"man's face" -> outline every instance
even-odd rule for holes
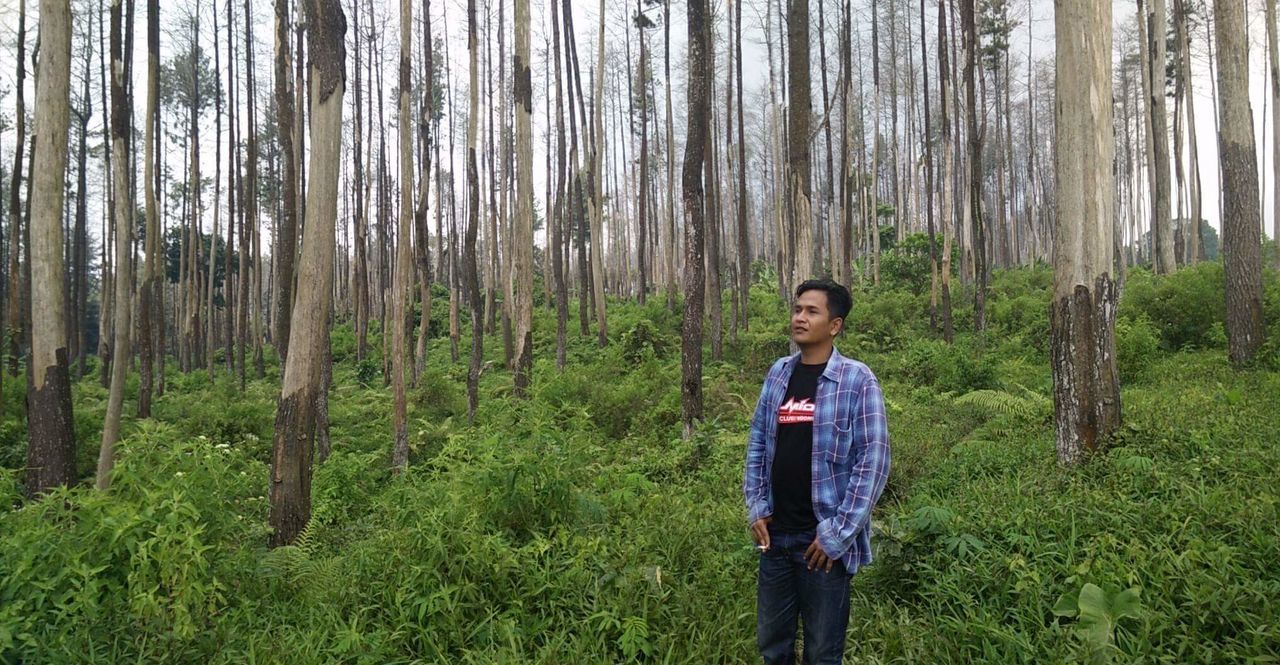
[[[828,307],[826,291],[818,289],[811,289],[802,293],[793,303],[791,322],[791,339],[799,346],[803,346],[832,340],[843,324],[843,318],[832,319]]]

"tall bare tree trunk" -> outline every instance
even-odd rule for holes
[[[1238,367],[1251,361],[1265,339],[1262,308],[1262,275],[1259,189],[1252,112],[1249,100],[1248,37],[1244,0],[1215,0],[1214,11],[1217,45],[1219,104],[1221,121],[1219,139],[1223,185],[1222,251],[1226,281],[1226,330],[1230,360]]]
[[[431,314],[431,266],[429,250],[429,195],[431,176],[431,152],[433,139],[430,129],[435,114],[434,61],[434,44],[430,12],[430,0],[423,0],[422,12],[425,26],[422,43],[425,66],[424,86],[419,119],[420,158],[418,204],[415,214],[415,261],[419,278],[421,317],[416,341],[415,364],[413,379],[415,386],[425,370],[427,345]]]
[[[290,44],[290,0],[275,0],[274,82],[277,128],[283,165],[282,190],[283,205],[276,236],[279,247],[273,247],[276,272],[272,339],[277,346],[282,365],[287,358],[291,320],[291,304],[293,296],[292,278],[297,242],[298,181],[294,132],[295,125],[294,92],[291,79],[293,66]],[[357,138],[357,160],[360,157]],[[248,279],[247,275],[242,274],[240,279]]]
[[[985,303],[989,272],[989,262],[986,252],[986,242],[985,226],[982,213],[982,148],[984,136],[979,132],[977,120],[978,109],[975,97],[975,62],[978,43],[975,27],[975,0],[961,0],[961,20],[965,43],[964,79],[965,83],[969,176],[968,180],[969,208],[973,233],[972,244],[975,276],[974,317],[975,330],[980,332],[986,329]]]
[[[814,252],[811,212],[811,189],[810,137],[811,103],[809,26],[809,0],[788,0],[788,70],[790,85],[788,92],[788,142],[789,176],[788,189],[794,222],[793,227],[796,238],[796,252],[793,285],[814,276],[813,268]]]
[[[531,117],[532,113],[532,97],[529,0],[515,0],[515,44],[512,64],[515,111],[516,188],[513,248],[515,315],[515,388],[518,395],[527,396],[531,380],[533,344],[532,336],[533,316],[533,188],[532,171],[533,163]],[[604,329],[600,243],[603,235],[597,233],[600,218],[598,210],[593,214],[592,248],[597,292],[597,313],[602,337]],[[599,97],[597,92],[597,111],[599,107]],[[596,183],[600,179],[597,170]]]
[[[323,389],[323,367],[328,351],[328,322],[332,301],[333,260],[345,74],[345,19],[339,0],[308,0],[304,6],[308,27],[310,54],[311,182],[307,190],[307,226],[302,245],[302,256],[297,303],[291,314],[289,354],[286,359],[274,434],[270,489],[271,546],[291,544],[310,519],[310,497],[314,435],[317,417],[317,393]]]
[[[157,146],[159,54],[159,0],[148,0],[147,40],[148,44],[146,123],[144,146],[144,196],[146,220],[145,233],[145,262],[144,274],[139,292],[140,315],[139,346],[139,371],[138,418],[149,418],[155,375],[156,327],[163,327],[163,311],[159,306],[158,292],[161,287],[161,251],[162,243],[155,183],[156,174]]]
[[[62,217],[63,197],[63,175],[66,167],[68,138],[71,35],[72,19],[69,0],[40,0],[39,21],[40,55],[37,75],[32,176],[30,183],[30,267],[31,301],[42,303],[31,311],[31,387],[28,393],[28,448],[25,490],[33,498],[56,486],[73,483],[75,446],[68,365]]]
[[[736,121],[738,141],[737,222],[738,244],[738,286],[742,303],[740,310],[741,323],[743,330],[749,330],[749,297],[752,273],[750,246],[750,231],[748,219],[749,202],[747,188],[746,136],[744,129],[742,25],[742,6],[745,0],[735,0],[734,5],[735,29],[733,37],[733,46],[735,54],[734,75],[736,81],[737,105]],[[673,153],[674,147],[669,142],[668,151]],[[671,183],[668,187],[669,192],[675,187]],[[668,104],[668,116],[671,108]],[[845,254],[846,267],[848,258]]]
[[[941,138],[940,147],[943,161],[940,206],[939,206],[943,239],[940,272],[940,278],[943,338],[948,343],[952,343],[954,335],[952,313],[951,293],[952,221],[955,215],[953,182],[954,172],[953,166],[955,151],[952,144],[952,122],[947,110],[956,106],[952,103],[951,78],[949,74],[946,10],[946,2],[938,2],[938,64],[940,95]]]
[[[124,389],[131,357],[130,338],[132,331],[131,309],[132,277],[131,263],[133,223],[131,205],[128,151],[132,114],[125,88],[122,24],[122,0],[112,0],[110,45],[111,57],[111,107],[110,114],[114,171],[113,176],[115,195],[113,215],[115,228],[114,343],[115,361],[112,366],[111,382],[97,466],[95,485],[98,490],[108,489],[114,461],[114,447],[119,437]]]
[[[12,377],[17,377],[17,366],[21,343],[22,295],[24,291],[22,273],[19,269],[19,249],[21,245],[23,213],[20,194],[23,155],[25,148],[25,84],[26,0],[19,0],[17,23],[16,81],[15,86],[16,105],[15,122],[16,143],[9,189],[9,212],[10,220],[8,244],[8,264],[9,285],[6,302],[6,317],[3,337],[0,337],[0,348],[6,349],[9,356],[8,369]],[[0,406],[3,406],[3,392],[0,390]],[[0,388],[4,377],[0,376]]]
[[[1111,92],[1111,3],[1107,0],[1061,0],[1055,5],[1057,89],[1056,94],[1056,209],[1059,228],[1054,241],[1054,298],[1051,308],[1052,353],[1058,461],[1064,464],[1078,463],[1086,451],[1095,450],[1120,423],[1120,396],[1116,370],[1114,329],[1117,293],[1111,274],[1114,179],[1112,164],[1114,146]]]
[[[1170,183],[1166,101],[1167,19],[1166,0],[1150,0],[1150,12],[1146,15],[1148,50],[1148,60],[1146,64],[1150,83],[1147,102],[1149,130],[1152,138],[1153,156],[1152,170],[1153,180],[1151,217],[1154,260],[1156,273],[1166,274],[1176,270],[1173,233],[1170,215]]]
[[[682,329],[682,417],[684,438],[690,438],[703,413],[702,376],[702,325],[705,293],[704,287],[703,231],[705,222],[704,207],[703,162],[708,134],[710,107],[710,85],[712,73],[708,64],[710,40],[710,10],[706,0],[688,0],[687,7],[689,81],[687,97],[688,126],[683,165],[682,194],[685,224],[685,258],[683,286],[685,296]]]
[[[607,305],[605,295],[605,276],[603,250],[604,235],[603,224],[603,185],[604,115],[603,102],[605,71],[604,48],[605,22],[605,2],[601,0],[598,21],[597,65],[594,82],[592,122],[593,132],[590,169],[592,180],[591,195],[588,200],[591,229],[591,262],[593,298],[595,305],[598,344],[603,348],[607,343]],[[517,145],[517,154],[523,154],[523,148]],[[531,182],[527,197],[532,198]],[[531,109],[531,102],[524,110],[529,113]],[[528,45],[526,35],[525,42],[526,50]],[[527,195],[518,194],[523,198]]]
[[[1272,126],[1273,224],[1272,239],[1275,246],[1275,254],[1273,258],[1273,268],[1280,271],[1280,45],[1277,38],[1277,21],[1276,0],[1265,0],[1265,15],[1268,49],[1268,61],[1270,76],[1270,95],[1272,115]]]
[[[467,383],[468,393],[468,420],[473,422],[478,402],[478,383],[481,371],[484,329],[483,310],[483,298],[478,273],[476,241],[480,221],[479,216],[480,199],[477,154],[479,107],[478,21],[476,15],[476,0],[468,0],[468,12],[469,90],[467,145],[468,217],[463,250],[465,290],[467,294],[470,307],[472,329],[471,352]]]
[[[392,383],[394,392],[394,442],[392,456],[392,467],[397,470],[407,467],[409,454],[407,424],[406,374],[406,354],[407,350],[406,329],[407,300],[411,293],[413,279],[412,270],[413,188],[413,154],[410,118],[410,92],[412,85],[412,36],[413,12],[411,0],[400,0],[400,44],[398,100],[398,127],[400,174],[400,212],[397,239],[393,291],[394,310],[392,323],[393,331]]]

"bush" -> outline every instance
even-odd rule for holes
[[[1116,348],[1118,372],[1122,384],[1140,380],[1145,376],[1147,368],[1153,363],[1159,353],[1159,337],[1156,328],[1147,317],[1141,315],[1135,318],[1119,318],[1116,323]]]
[[[1214,328],[1225,319],[1224,276],[1222,264],[1218,262],[1202,262],[1167,275],[1161,276],[1153,275],[1145,269],[1134,269],[1130,271],[1124,294],[1119,306],[1119,317],[1132,319],[1144,314],[1159,331],[1161,346],[1166,350],[1178,350],[1186,348],[1224,348],[1225,338]]]
[[[943,341],[923,338],[910,341],[902,351],[896,374],[915,385],[933,387],[940,392],[963,393],[996,386],[995,369],[980,351],[967,342],[948,344]]]
[[[638,364],[647,358],[665,358],[671,344],[659,331],[656,325],[648,320],[639,320],[621,335],[622,357],[631,365]]]
[[[854,307],[850,314],[846,327],[881,351],[897,350],[906,339],[922,332],[921,321],[927,322],[928,301],[926,296],[920,296],[904,291],[887,291],[876,294],[860,293],[854,295]]]

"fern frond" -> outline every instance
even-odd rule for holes
[[[1020,396],[1001,390],[984,389],[971,392],[955,398],[955,404],[975,408],[990,415],[1011,415],[1018,418],[1033,419],[1043,414],[1045,408],[1049,403],[1048,399],[1034,393],[1027,396]]]

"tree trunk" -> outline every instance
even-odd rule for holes
[[[1272,115],[1272,124],[1273,226],[1272,239],[1275,246],[1275,254],[1273,258],[1273,268],[1280,271],[1280,45],[1277,38],[1277,21],[1276,0],[1265,0],[1265,22],[1266,22],[1270,79],[1270,95]]]
[[[1057,88],[1056,95],[1056,212],[1060,227],[1055,237],[1054,299],[1051,308],[1052,353],[1058,461],[1064,464],[1078,464],[1086,451],[1095,450],[1120,424],[1120,396],[1115,363],[1115,318],[1117,291],[1108,271],[1112,265],[1113,159],[1112,106],[1110,94],[1097,95],[1098,90],[1111,91],[1111,3],[1107,0],[1061,0],[1055,7]]]
[[[413,12],[411,0],[400,0],[400,42],[398,108],[398,126],[400,173],[400,212],[397,239],[393,291],[394,312],[392,321],[393,331],[392,381],[394,393],[394,441],[391,466],[397,471],[407,466],[409,453],[407,422],[406,372],[406,317],[413,280],[412,268],[413,190],[413,155],[410,119],[410,92],[412,85],[412,36]]]
[[[434,44],[430,14],[430,0],[423,0],[422,10],[425,26],[423,37],[423,56],[425,64],[424,86],[419,119],[419,133],[421,148],[419,178],[418,206],[415,215],[416,239],[415,248],[415,260],[419,276],[421,315],[416,343],[414,381],[415,386],[425,370],[427,345],[431,314],[431,264],[429,252],[429,195],[431,176],[431,158],[432,140],[430,126],[435,114],[434,61]]]
[[[948,107],[953,107],[949,72],[946,11],[946,2],[938,2],[938,63],[940,94],[941,137],[940,148],[943,160],[940,207],[942,232],[943,236],[940,275],[943,338],[948,344],[952,342],[954,335],[950,285],[951,281],[952,231],[951,222],[954,217],[953,165],[955,152],[952,145],[952,122],[948,112]]]
[[[286,362],[290,337],[291,314],[290,310],[293,297],[294,256],[296,252],[298,225],[297,215],[298,201],[298,182],[294,132],[295,125],[294,92],[291,78],[293,65],[290,44],[290,0],[275,0],[274,82],[277,128],[283,165],[282,189],[283,205],[276,236],[279,247],[274,249],[276,273],[272,338],[277,346],[282,365]],[[357,137],[356,159],[360,158],[359,141]],[[357,250],[358,261],[364,254]],[[242,275],[240,279],[247,279],[247,275]]]
[[[9,286],[6,301],[6,317],[3,335],[0,339],[0,348],[6,349],[9,355],[8,368],[11,376],[16,377],[21,340],[22,296],[25,289],[19,268],[19,249],[21,245],[23,213],[20,194],[22,167],[22,158],[25,148],[25,80],[26,0],[19,0],[17,23],[16,81],[15,85],[16,99],[15,125],[16,142],[9,188],[9,211],[10,221],[7,259]],[[3,392],[0,390],[0,406],[3,406]],[[0,376],[1,387],[4,377]]]
[[[810,139],[811,101],[809,26],[809,0],[788,0],[788,72],[790,84],[788,91],[788,152],[789,176],[788,189],[796,243],[795,269],[792,286],[813,277],[814,246],[811,213],[811,188]]]
[[[148,72],[146,114],[146,132],[144,142],[144,197],[146,218],[145,237],[145,265],[143,281],[139,291],[140,317],[139,344],[140,368],[138,403],[138,418],[149,418],[156,369],[155,352],[159,345],[155,343],[156,328],[163,327],[163,311],[159,306],[158,292],[161,287],[162,265],[162,242],[155,182],[158,170],[156,166],[158,137],[157,132],[158,117],[159,37],[159,0],[148,0],[147,42],[148,46]]]
[[[591,232],[591,259],[593,296],[597,325],[597,342],[602,349],[607,343],[607,305],[605,295],[605,276],[603,250],[604,235],[603,224],[603,185],[604,115],[603,102],[605,71],[604,51],[605,17],[605,3],[601,0],[599,11],[597,66],[594,83],[592,120],[593,124],[593,138],[591,152],[591,166],[592,186],[589,201]],[[525,147],[517,146],[517,154],[523,155],[525,149],[531,149],[530,139],[526,138]],[[531,203],[532,185],[530,181],[528,194],[518,194],[524,200]],[[531,113],[531,102],[523,107],[526,114]],[[523,57],[527,58],[528,39],[526,34],[525,41],[526,50]],[[528,156],[530,173],[532,156]],[[523,66],[528,69],[527,60]],[[523,236],[518,236],[523,244]],[[517,276],[521,274],[517,268]]]
[[[1146,15],[1148,49],[1148,70],[1149,84],[1147,104],[1149,129],[1153,148],[1152,176],[1153,180],[1151,217],[1154,263],[1157,274],[1166,274],[1176,270],[1173,233],[1170,214],[1170,180],[1166,106],[1165,102],[1167,50],[1167,21],[1166,0],[1150,0],[1150,12]]]
[[[975,97],[975,60],[978,44],[975,29],[975,0],[961,0],[961,20],[965,43],[964,81],[965,85],[969,167],[969,208],[973,235],[971,248],[974,259],[975,292],[974,301],[974,323],[976,332],[984,331],[986,327],[985,303],[989,271],[986,249],[986,236],[982,213],[982,156],[983,134],[979,132],[977,120],[978,110]]]
[[[1251,362],[1265,338],[1262,310],[1262,285],[1259,190],[1252,113],[1249,100],[1248,43],[1244,0],[1217,0],[1214,5],[1215,30],[1217,39],[1219,105],[1221,121],[1219,139],[1223,185],[1222,251],[1226,281],[1226,329],[1229,355],[1233,364],[1239,367]]]
[[[483,301],[478,275],[476,240],[480,222],[479,215],[480,198],[477,153],[479,106],[478,24],[476,14],[476,0],[468,0],[468,30],[469,70],[470,75],[467,138],[468,218],[464,242],[464,279],[470,307],[472,329],[471,354],[467,381],[468,395],[468,421],[473,423],[478,402],[478,383],[481,371],[484,332]]]
[[[741,324],[744,331],[749,329],[749,298],[752,273],[748,215],[749,205],[746,176],[747,167],[746,156],[746,137],[744,128],[742,28],[742,6],[745,0],[736,0],[734,4],[735,28],[733,39],[736,58],[734,68],[737,98],[738,171],[737,192],[738,196],[737,211],[738,257],[738,286],[742,303],[740,311]],[[673,153],[674,147],[669,142],[668,151]],[[670,183],[667,191],[673,190],[673,183]]]
[[[689,82],[687,96],[688,124],[682,175],[682,194],[685,224],[685,260],[683,286],[685,298],[682,328],[682,408],[683,434],[686,439],[692,436],[696,424],[703,416],[702,373],[702,359],[704,292],[703,233],[704,221],[702,174],[710,111],[710,81],[712,73],[708,65],[710,34],[710,11],[706,0],[688,0],[687,7]]]
[[[526,398],[531,381],[533,342],[532,336],[533,316],[533,164],[531,120],[532,112],[532,94],[530,44],[530,15],[529,0],[515,0],[515,46],[512,65],[515,112],[516,190],[513,247],[515,316],[514,381],[517,394]],[[598,211],[593,217],[592,249],[598,297],[603,280],[600,274],[600,240],[603,236],[597,233],[599,218]],[[601,311],[604,301],[601,295],[597,301],[600,329],[603,336],[604,320]]]
[[[132,113],[125,87],[122,24],[122,0],[112,0],[110,45],[111,59],[111,107],[110,114],[114,171],[112,175],[116,192],[113,214],[115,227],[114,326],[114,344],[115,361],[112,366],[111,381],[97,466],[95,485],[98,490],[106,490],[110,484],[110,475],[114,462],[114,448],[119,436],[125,384],[131,357],[130,338],[132,331],[131,310],[132,274],[131,266],[132,242],[131,234],[133,223],[131,206],[128,152]]]
[[[310,50],[311,183],[307,193],[307,231],[303,239],[300,284],[290,326],[290,352],[285,364],[274,435],[270,491],[271,546],[291,544],[310,520],[310,497],[314,433],[316,429],[318,393],[323,389],[323,366],[328,350],[328,321],[332,298],[333,262],[345,71],[345,19],[339,0],[311,0],[305,4]]]
[[[32,307],[31,332],[31,387],[28,393],[29,441],[25,487],[28,496],[35,498],[53,487],[73,483],[75,471],[74,458],[75,447],[67,350],[65,283],[61,213],[63,202],[63,174],[66,168],[68,136],[71,35],[71,14],[69,0],[40,0],[40,56],[37,74],[36,107],[30,203],[31,302],[41,302],[40,307]]]

